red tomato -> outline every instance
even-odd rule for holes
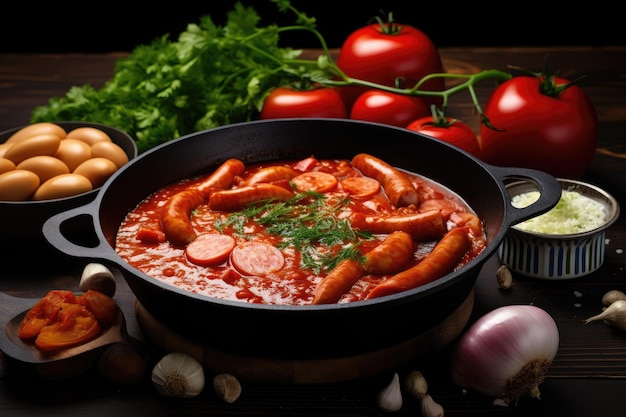
[[[356,30],[347,37],[340,49],[337,61],[338,67],[350,77],[390,86],[397,86],[396,79],[401,78],[403,82],[402,87],[411,87],[425,76],[434,73],[443,73],[443,67],[439,53],[430,38],[421,31],[409,25],[400,25],[396,23],[375,23]],[[345,102],[349,106],[367,87],[348,87],[343,89]],[[444,90],[444,79],[436,78],[425,83],[420,89],[436,91]],[[437,105],[439,100],[434,100]]]
[[[457,120],[451,119],[436,119],[431,115],[415,120],[408,125],[407,129],[419,132],[425,135],[436,138],[451,144],[477,157],[481,157],[481,152],[478,139],[476,135],[470,127],[466,124]]]
[[[288,87],[278,87],[270,92],[263,105],[260,115],[260,119],[290,118],[307,117],[336,118],[347,118],[347,111],[341,95],[336,89],[323,87],[305,90],[298,90]]]
[[[573,85],[563,89],[557,86],[568,84],[568,80],[556,77],[552,78],[525,76],[518,76],[498,86],[490,98],[484,110],[485,115],[497,130],[492,129],[483,124],[480,129],[480,141],[483,160],[494,165],[523,167],[541,170],[557,177],[580,178],[590,166],[595,153],[598,135],[598,124],[595,109],[589,98],[580,87]]]
[[[381,90],[368,90],[359,96],[354,103],[349,114],[351,119],[361,120],[386,124],[395,126],[404,127],[413,120],[430,114],[429,106],[424,100],[419,97],[397,94]]]

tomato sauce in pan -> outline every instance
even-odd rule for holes
[[[470,261],[485,248],[485,239],[482,222],[459,196],[443,186],[423,176],[398,170],[372,156],[360,160],[319,160],[313,157],[298,161],[285,161],[245,166],[240,162],[224,169],[225,177],[217,171],[200,178],[190,178],[162,188],[140,202],[126,217],[120,226],[116,240],[116,251],[126,262],[154,279],[191,292],[224,299],[253,303],[289,305],[336,302],[352,302],[403,290],[446,274]],[[455,229],[468,241],[466,248],[443,236]],[[406,187],[406,179],[411,187],[408,198],[401,189]],[[400,240],[385,240],[393,234]]]

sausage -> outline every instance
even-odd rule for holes
[[[410,234],[402,231],[395,231],[387,236],[383,242],[378,246],[365,254],[364,267],[367,273],[377,275],[386,275],[395,273],[403,269],[409,262],[414,252],[413,239]]]
[[[196,207],[205,202],[205,197],[203,193],[196,188],[189,188],[172,195],[161,209],[160,214],[160,219],[161,227],[168,241],[176,246],[183,246],[193,241],[196,237],[196,233],[193,228],[190,219],[190,214]]]
[[[205,233],[200,235],[185,247],[185,254],[188,260],[193,263],[200,266],[212,266],[219,265],[225,262],[228,258],[235,246],[236,242],[234,238],[228,235],[213,233]]]
[[[299,173],[293,169],[287,166],[268,166],[260,169],[256,172],[245,179],[242,185],[250,185],[258,183],[269,183],[280,180],[291,179],[298,175]]]
[[[446,233],[446,225],[439,210],[430,210],[426,212],[384,216],[378,215],[368,215],[358,212],[353,213],[350,217],[350,223],[352,227],[359,230],[368,231],[375,234],[389,234],[395,231],[403,231],[409,233],[416,242],[439,239]]]
[[[208,177],[199,184],[194,187],[205,194],[213,189],[227,189],[232,187],[235,177],[239,175],[242,175],[245,170],[245,166],[242,161],[235,159],[229,159],[221,165]]]
[[[358,260],[350,259],[344,259],[325,277],[318,284],[315,290],[314,298],[311,304],[329,304],[338,302],[342,295],[348,291],[356,281],[362,277],[365,271],[363,266]]]
[[[264,201],[284,201],[288,200],[294,196],[293,192],[283,187],[272,184],[261,183],[227,190],[221,190],[211,193],[209,200],[210,208],[215,211],[233,211],[238,210],[249,204]]]
[[[312,192],[325,193],[330,191],[337,186],[338,180],[334,175],[321,171],[313,171],[300,174],[291,180],[298,191],[303,192],[311,191]]]
[[[424,259],[414,266],[390,277],[373,288],[365,299],[370,299],[397,293],[424,285],[433,281],[452,271],[459,261],[471,247],[472,242],[468,235],[469,227],[458,227],[447,232],[443,238],[437,243],[433,249]]]
[[[360,171],[363,175],[376,179],[381,183],[384,190],[392,205],[399,207],[404,207],[410,205],[418,206],[419,200],[418,193],[410,180],[404,173],[380,159],[368,154],[362,153],[352,158],[352,165]]]
[[[189,217],[192,211],[201,204],[205,203],[209,192],[216,188],[221,189],[225,189],[231,187],[235,177],[242,174],[245,169],[245,165],[239,159],[229,159],[222,164],[208,177],[198,184],[182,191],[172,196],[161,209],[160,214],[161,227],[168,241],[176,246],[184,246],[193,241],[197,235],[193,228]]]
[[[284,267],[285,261],[283,254],[279,249],[269,244],[261,242],[248,241],[236,246],[232,251],[230,259],[233,266],[239,273],[249,276],[263,276],[278,271]]]

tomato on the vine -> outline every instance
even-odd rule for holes
[[[401,87],[408,88],[413,86],[424,77],[430,74],[443,72],[443,67],[439,52],[429,37],[423,32],[413,26],[398,24],[392,21],[391,16],[389,21],[371,24],[356,30],[347,37],[340,49],[337,61],[338,67],[350,77],[394,87],[399,85],[395,82],[399,79],[403,81]],[[366,88],[355,87],[345,87],[344,94],[346,103],[349,108],[354,101]],[[444,89],[444,79],[438,77],[424,83],[419,89],[434,91],[440,91]]]
[[[352,106],[350,113],[350,119],[382,123],[395,126],[404,127],[414,119],[430,114],[429,106],[422,98],[408,95],[393,93],[382,90],[376,90],[372,89],[365,92],[358,97]]]
[[[347,111],[341,95],[335,88],[325,87],[320,87],[301,90],[289,87],[278,87],[270,92],[264,103],[259,116],[260,119],[290,118],[306,117],[311,118],[315,117],[326,118],[347,118]]]
[[[537,169],[548,173],[556,177],[571,178],[581,178],[591,165],[596,149],[598,134],[598,123],[595,109],[590,99],[580,87],[563,78],[551,76],[545,72],[534,76],[520,76],[512,78],[498,86],[489,99],[484,111],[484,115],[493,128],[483,123],[480,129],[480,142],[483,161],[494,165],[523,167]]]
[[[477,157],[481,158],[481,153],[477,136],[471,128],[467,124],[455,119],[440,117],[435,117],[431,115],[417,119],[406,126],[406,128],[443,141],[455,146]]]

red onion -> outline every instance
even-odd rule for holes
[[[500,403],[507,404],[524,396],[539,398],[538,386],[542,381],[558,350],[559,342],[559,331],[553,318],[541,308],[529,305],[511,305],[498,308],[479,318],[460,338],[453,353],[451,367],[453,382],[462,388],[469,389],[481,394],[498,399]]]

